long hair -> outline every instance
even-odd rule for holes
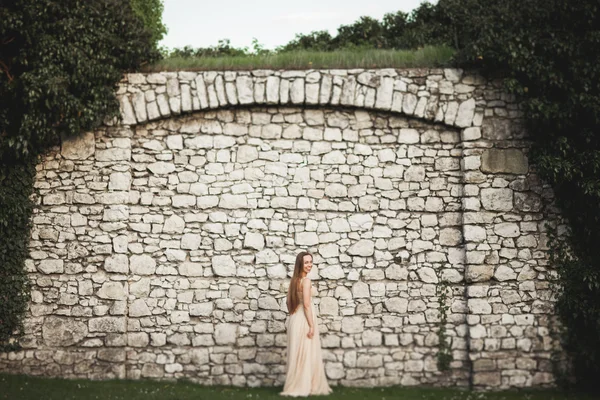
[[[300,303],[298,292],[300,283],[301,275],[303,270],[304,256],[308,255],[312,259],[313,257],[311,253],[303,251],[297,255],[293,274],[288,291],[288,295],[290,306],[290,314],[293,314],[296,310]]]

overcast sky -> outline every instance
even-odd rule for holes
[[[184,0],[164,0],[164,8],[163,21],[169,30],[161,44],[170,48],[181,47],[188,45],[195,47],[204,47],[216,45],[219,39],[229,38],[234,47],[250,47],[253,36],[267,48],[272,49],[293,39],[296,33],[308,33],[315,30],[329,30],[333,36],[339,25],[352,23],[364,14],[381,20],[384,14],[401,10],[407,13],[417,7],[424,0],[266,0],[222,0],[218,1]]]

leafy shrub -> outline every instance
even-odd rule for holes
[[[158,53],[151,32],[134,12],[130,3],[117,0],[3,0],[0,4],[0,102],[0,238],[0,302],[0,348],[15,348],[19,344],[10,338],[15,332],[14,340],[22,333],[22,320],[28,294],[24,263],[27,253],[30,217],[32,206],[28,199],[32,192],[35,160],[49,145],[57,143],[62,135],[73,135],[98,127],[107,116],[116,116],[119,109],[114,90],[124,70],[133,70],[143,63],[158,58]]]
[[[457,60],[467,66],[474,66],[488,72],[501,72],[506,76],[507,88],[521,97],[528,127],[534,141],[532,160],[540,176],[554,187],[557,203],[570,226],[565,237],[551,241],[552,264],[558,272],[556,309],[565,329],[563,346],[571,357],[574,376],[578,385],[590,388],[596,386],[600,370],[600,252],[597,247],[600,242],[600,138],[600,39],[600,8],[597,0],[583,0],[568,2],[561,0],[509,0],[494,2],[483,0],[440,0],[437,6],[441,24],[447,26],[454,46],[458,49]]]

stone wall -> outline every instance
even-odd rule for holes
[[[314,253],[314,284],[327,376],[334,385],[451,385],[489,388],[552,385],[550,355],[555,345],[551,338],[551,300],[547,280],[544,223],[555,219],[551,191],[539,182],[527,162],[528,143],[521,126],[518,105],[495,82],[458,70],[346,70],[342,71],[277,71],[129,74],[118,90],[123,118],[54,148],[38,166],[29,271],[33,287],[23,352],[0,354],[0,370],[38,375],[91,378],[186,378],[206,384],[281,385],[285,370],[285,296],[296,252],[306,249]],[[437,371],[440,279],[448,282],[448,335],[454,358],[449,372]]]

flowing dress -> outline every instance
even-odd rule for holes
[[[316,316],[315,308],[311,301],[311,307],[313,318],[314,334],[312,339],[307,338],[309,327],[303,305],[303,294],[301,289],[298,293],[300,302],[295,312],[289,317],[287,327],[288,340],[287,347],[286,381],[281,395],[295,397],[313,395],[325,395],[332,392],[326,378],[322,356],[321,345]]]

